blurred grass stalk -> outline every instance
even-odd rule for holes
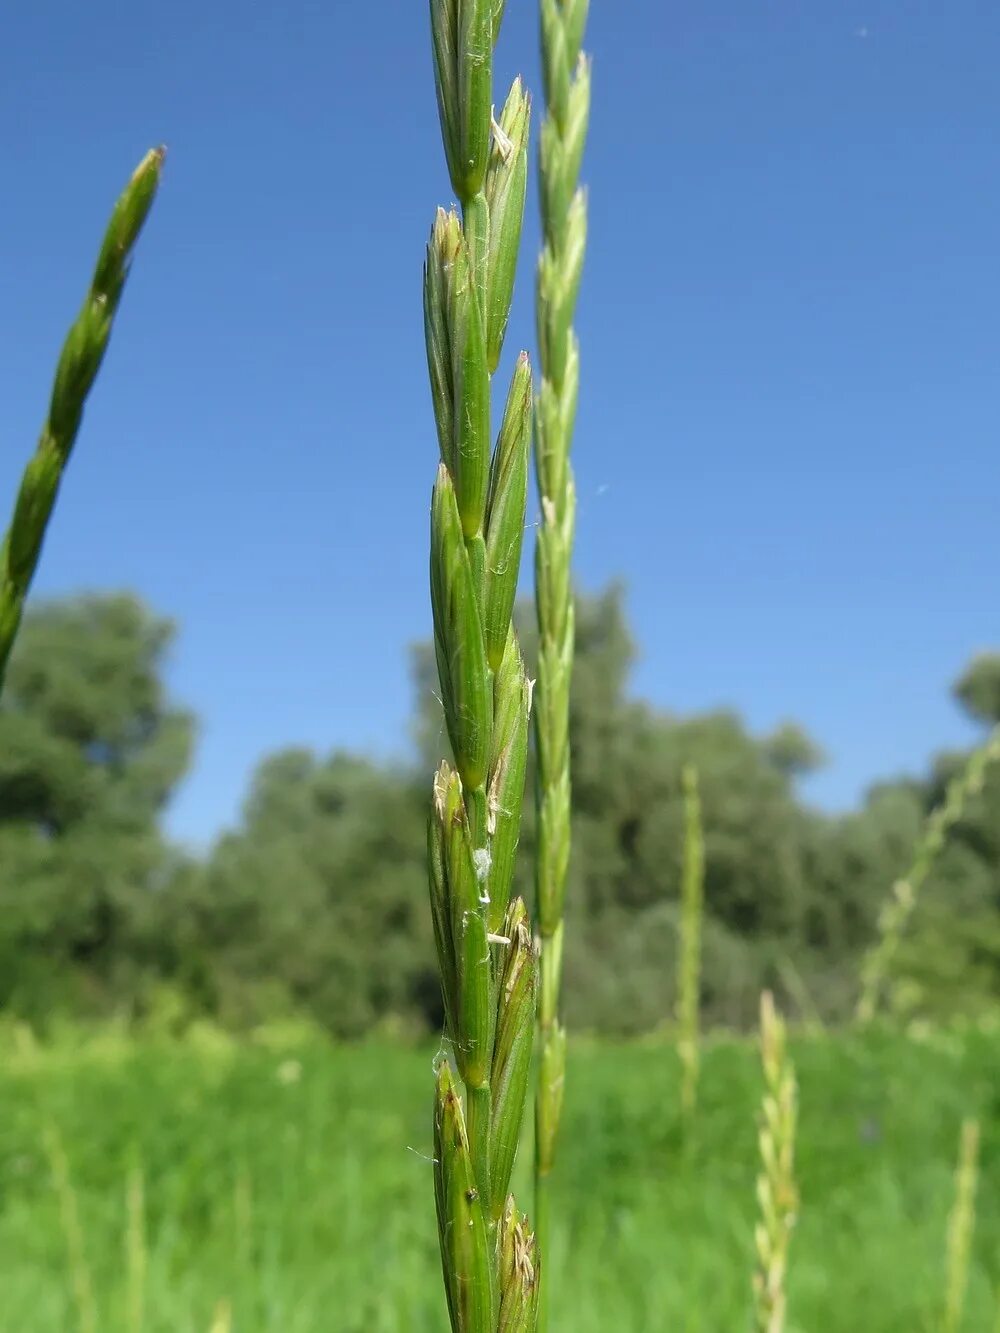
[[[229,1300],[222,1300],[217,1303],[210,1328],[209,1333],[231,1333],[232,1325],[232,1308]]]
[[[536,550],[536,597],[539,638],[538,678],[535,699],[536,721],[538,845],[535,873],[540,952],[539,1057],[535,1115],[536,1224],[542,1253],[549,1254],[549,1181],[554,1164],[564,1088],[566,1036],[559,1019],[563,945],[563,914],[571,835],[569,712],[574,640],[571,564],[575,517],[575,493],[570,454],[578,398],[579,350],[572,326],[585,253],[587,222],[586,197],[578,182],[589,120],[591,63],[581,51],[589,0],[541,0],[541,48],[546,108],[540,139],[539,170],[543,247],[538,268],[536,301],[541,380],[536,411],[536,465],[541,511]],[[543,1288],[540,1325],[547,1326],[546,1302]]]
[[[57,1198],[61,1228],[66,1249],[78,1333],[97,1333],[98,1322],[91,1271],[87,1262],[77,1196],[72,1180],[68,1158],[60,1133],[54,1122],[47,1122],[42,1129],[43,1146],[49,1166],[53,1187]]]
[[[861,974],[861,992],[856,1011],[856,1021],[862,1025],[869,1025],[875,1017],[904,934],[917,904],[919,894],[946,844],[948,834],[963,816],[967,805],[982,789],[988,768],[1000,758],[1000,726],[992,732],[986,743],[971,755],[962,771],[949,782],[943,803],[930,813],[915,850],[913,861],[906,875],[895,884],[879,915],[877,941],[862,963]]]
[[[0,550],[0,691],[29,588],[39,559],[46,528],[81,421],[85,401],[100,368],[129,269],[131,254],[157,192],[165,150],[158,147],[145,155],[114,207],[84,304],[64,343],[56,371],[47,416],[35,453],[25,470],[9,527]]]
[[[684,832],[681,915],[679,937],[677,1017],[678,1025],[678,1052],[682,1068],[681,1105],[683,1115],[689,1122],[696,1110],[700,1063],[700,979],[705,853],[697,770],[688,764],[683,771]]]
[[[531,692],[512,624],[524,529],[533,391],[527,356],[518,359],[495,449],[491,452],[491,377],[499,361],[511,303],[525,199],[530,106],[516,79],[497,123],[492,114],[492,60],[505,0],[431,0],[431,23],[439,113],[447,162],[463,216],[439,209],[428,248],[424,279],[425,334],[440,457],[431,510],[431,597],[440,691],[455,767],[444,761],[435,778],[428,841],[430,897],[449,1052],[438,1064],[434,1122],[435,1194],[444,1280],[452,1329],[459,1333],[534,1329],[539,1267],[535,1238],[507,1192],[521,1128],[531,1064],[536,1004],[536,961],[524,903],[510,898],[523,795]]]
[[[753,1282],[756,1333],[782,1333],[785,1325],[787,1264],[791,1232],[797,1216],[798,1198],[794,1169],[797,1110],[797,1089],[794,1069],[788,1053],[785,1024],[776,1010],[771,992],[764,992],[761,999],[760,1032],[762,1061],[765,1083],[759,1134],[759,1147],[762,1169],[757,1182],[757,1193],[760,1215],[755,1234],[757,1266]]]
[[[238,1273],[242,1282],[249,1282],[253,1272],[253,1190],[251,1173],[247,1161],[241,1161],[234,1178],[233,1196],[234,1255]]]
[[[142,1333],[145,1326],[145,1299],[148,1264],[148,1251],[145,1215],[145,1184],[142,1166],[137,1160],[130,1169],[126,1184],[126,1213],[127,1217],[126,1242],[127,1324],[129,1333]]]
[[[961,1326],[967,1290],[972,1240],[975,1227],[976,1197],[980,1140],[980,1125],[975,1119],[967,1119],[962,1125],[958,1162],[955,1179],[955,1197],[948,1223],[946,1246],[946,1285],[945,1308],[942,1327],[943,1333],[957,1333]]]

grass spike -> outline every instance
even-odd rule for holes
[[[575,521],[575,496],[570,456],[579,381],[579,353],[573,323],[586,240],[586,197],[578,185],[590,109],[590,65],[580,51],[588,9],[587,0],[540,0],[541,54],[547,109],[540,136],[539,171],[543,243],[538,269],[536,306],[541,382],[536,408],[536,469],[541,511],[536,550],[536,601],[539,636],[539,658],[535,708],[536,726],[538,841],[535,881],[540,948],[539,1062],[536,1095],[535,1223],[540,1254],[549,1253],[550,1178],[555,1162],[565,1074],[565,1035],[559,1019],[564,902],[571,836],[569,713],[574,644],[574,624],[570,573]],[[544,1283],[539,1297],[539,1328],[547,1327],[548,1314]]]
[[[497,1327],[533,1328],[534,1295],[524,1281],[527,1225],[517,1222],[519,1263],[504,1267],[501,1231],[507,1188],[521,1126],[533,1041],[537,962],[522,902],[509,900],[522,801],[531,692],[511,622],[524,527],[534,388],[526,354],[518,359],[495,447],[491,422],[491,385],[507,327],[523,219],[530,104],[516,80],[497,123],[492,116],[492,50],[505,6],[497,0],[431,0],[431,23],[442,138],[461,213],[438,211],[425,266],[424,316],[428,363],[440,458],[431,511],[431,597],[440,691],[455,764],[443,763],[435,779],[428,840],[430,898],[450,1057],[439,1069],[435,1108],[435,1191],[445,1290],[453,1333],[496,1333]]]
[[[705,853],[697,770],[688,764],[683,771],[684,832],[680,928],[679,937],[677,1017],[678,1027],[678,1052],[682,1068],[681,1107],[685,1117],[690,1120],[696,1109],[700,1064],[700,979]]]
[[[9,527],[0,550],[0,690],[23,611],[24,603],[41,554],[45,530],[78,432],[85,403],[104,356],[129,269],[132,252],[155,197],[165,154],[163,147],[147,152],[114,207],[84,303],[66,338],[56,370],[48,412],[35,453],[25,470]]]
[[[942,1329],[943,1333],[958,1333],[961,1328],[967,1290],[972,1241],[975,1226],[980,1138],[980,1126],[976,1119],[968,1119],[963,1122],[960,1138],[959,1157],[956,1170],[954,1203],[948,1221],[946,1245],[946,1279],[945,1308]]]
[[[861,993],[856,1010],[856,1021],[863,1026],[869,1025],[875,1018],[900,945],[917,904],[921,889],[931,873],[953,827],[962,819],[969,801],[981,791],[988,769],[1000,759],[1000,727],[996,727],[983,746],[973,752],[965,766],[948,785],[944,800],[927,818],[909,870],[895,885],[879,916],[877,941],[864,960],[861,971]]]
[[[794,1069],[787,1051],[785,1024],[776,1009],[772,994],[766,990],[761,997],[760,1024],[761,1054],[765,1085],[758,1140],[762,1167],[757,1183],[757,1196],[760,1214],[755,1231],[756,1270],[753,1281],[754,1303],[754,1327],[757,1333],[784,1333],[786,1311],[786,1275],[790,1240],[799,1205],[794,1169],[797,1110],[797,1089]]]

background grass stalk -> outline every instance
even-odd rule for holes
[[[98,1323],[92,1276],[87,1262],[77,1196],[71,1177],[69,1162],[61,1136],[55,1124],[50,1122],[43,1128],[43,1144],[58,1204],[61,1228],[66,1249],[78,1333],[97,1333]]]
[[[85,400],[100,368],[129,269],[131,254],[154,199],[164,157],[163,148],[151,150],[143,159],[114,207],[84,304],[64,343],[55,376],[47,417],[34,455],[26,468],[7,533],[0,551],[0,690],[29,589],[38,562],[45,531],[81,421]]]
[[[574,618],[570,575],[575,516],[575,494],[570,458],[579,380],[579,349],[572,326],[586,243],[586,198],[578,183],[589,118],[590,64],[581,51],[589,0],[541,0],[541,49],[547,111],[540,137],[539,172],[543,241],[537,280],[537,318],[541,379],[536,415],[536,463],[541,515],[536,551],[536,597],[539,637],[538,676],[535,699],[537,771],[538,849],[535,871],[540,955],[539,1059],[535,1114],[536,1220],[542,1253],[549,1253],[549,1183],[554,1164],[565,1076],[565,1033],[559,1020],[562,961],[563,908],[570,851],[570,784],[569,705],[574,643]],[[541,1325],[547,1320],[543,1283]]]
[[[754,1299],[754,1326],[758,1333],[782,1333],[785,1326],[787,1261],[791,1234],[796,1218],[798,1199],[794,1168],[797,1109],[797,1089],[794,1069],[787,1051],[785,1026],[775,1007],[771,992],[764,992],[761,1001],[760,1036],[765,1089],[760,1118],[759,1145],[762,1169],[757,1182],[757,1193],[760,1215],[755,1234],[757,1266],[753,1281]]]
[[[677,1018],[678,1024],[678,1053],[682,1068],[681,1105],[684,1116],[690,1120],[696,1108],[700,1061],[700,976],[705,854],[697,771],[692,765],[683,769],[684,833],[681,912],[679,938]]]
[[[148,1251],[146,1231],[144,1174],[140,1162],[136,1160],[129,1169],[126,1185],[126,1211],[127,1217],[126,1240],[127,1325],[129,1333],[142,1333],[145,1326],[145,1298],[148,1263]]]
[[[231,1333],[232,1325],[232,1310],[231,1303],[227,1300],[221,1300],[216,1305],[209,1333]]]
[[[991,733],[986,743],[972,754],[964,768],[948,785],[944,801],[928,817],[908,871],[895,885],[879,916],[877,941],[863,962],[861,970],[861,992],[856,1011],[856,1020],[863,1025],[870,1023],[876,1015],[893,964],[922,888],[946,843],[949,832],[962,818],[969,801],[982,790],[988,768],[1000,758],[1000,726]]]
[[[946,1289],[943,1333],[957,1333],[961,1326],[967,1290],[972,1241],[975,1226],[976,1198],[980,1137],[980,1125],[975,1119],[968,1119],[962,1124],[958,1164],[956,1169],[954,1202],[948,1221],[946,1248]]]
[[[539,1266],[534,1236],[507,1194],[527,1092],[536,1008],[536,963],[524,904],[510,899],[524,782],[530,691],[512,624],[524,527],[533,394],[527,357],[517,362],[495,446],[491,449],[491,379],[500,359],[512,296],[526,189],[529,103],[517,79],[496,122],[492,110],[492,55],[504,7],[498,0],[431,0],[431,24],[439,110],[446,157],[462,214],[439,210],[427,252],[424,304],[428,365],[441,455],[431,509],[431,595],[441,696],[454,764],[443,762],[435,778],[428,844],[431,907],[446,1020],[447,1055],[439,1063],[434,1115],[435,1192],[443,1275],[452,1329],[477,1333],[534,1328]]]

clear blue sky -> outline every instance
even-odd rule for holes
[[[588,44],[595,57],[594,110],[587,161],[593,227],[579,319],[584,380],[576,453],[580,496],[578,570],[585,589],[622,576],[641,652],[634,689],[678,712],[732,704],[759,730],[794,716],[829,751],[830,765],[808,788],[817,802],[843,807],[875,777],[918,767],[932,750],[973,736],[948,699],[948,685],[974,649],[996,644],[1000,451],[997,446],[1000,214],[997,151],[1000,9],[974,0],[721,0],[688,6],[652,0],[594,0]],[[36,592],[130,586],[180,623],[169,683],[202,720],[196,769],[169,816],[174,833],[201,842],[236,815],[252,766],[267,751],[292,742],[403,752],[411,706],[405,647],[428,632],[427,510],[436,454],[422,344],[419,272],[433,208],[451,197],[438,138],[424,0],[387,4],[292,0],[282,4],[36,2],[12,7],[4,23],[0,115],[4,187],[0,494],[8,495],[38,431],[57,345],[80,299],[111,199],[147,145],[166,140],[171,157],[48,541]],[[534,0],[509,0],[497,75],[506,84],[517,69],[538,89]],[[506,356],[533,339],[530,296],[537,227],[531,194],[524,269]]]

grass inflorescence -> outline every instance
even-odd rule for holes
[[[896,882],[879,915],[876,942],[863,961],[861,972],[861,992],[856,1011],[856,1020],[862,1024],[871,1023],[875,1018],[903,938],[917,905],[919,895],[946,844],[950,832],[962,818],[969,801],[981,791],[988,769],[1000,759],[1000,726],[991,733],[986,743],[972,753],[964,767],[949,783],[944,800],[928,817],[914,851],[912,862],[906,874]]]
[[[682,775],[684,806],[684,837],[682,871],[680,928],[678,938],[678,994],[677,1001],[678,1053],[682,1064],[681,1105],[684,1113],[689,1119],[695,1114],[700,1063],[700,977],[702,924],[703,920],[705,851],[697,770],[692,766],[686,766]]]
[[[786,1315],[788,1259],[792,1229],[796,1222],[799,1204],[795,1172],[795,1156],[798,1094],[794,1069],[788,1051],[785,1025],[769,992],[765,992],[761,1001],[760,1039],[765,1088],[760,1117],[759,1144],[762,1168],[756,1184],[760,1215],[755,1231],[756,1267],[754,1276],[755,1326],[759,1333],[784,1333]]]
[[[46,419],[35,452],[24,473],[7,533],[0,549],[0,689],[22,615],[25,599],[37,566],[46,529],[82,417],[85,402],[102,363],[128,273],[132,252],[155,197],[165,153],[160,147],[149,152],[136,169],[113,210],[84,303],[65,340],[57,366]]]
[[[497,122],[492,115],[492,58],[504,7],[498,0],[431,0],[434,62],[444,151],[461,212],[439,209],[428,246],[424,292],[427,354],[440,457],[431,510],[431,593],[436,661],[453,762],[443,761],[435,777],[428,843],[430,898],[445,1017],[446,1048],[438,1062],[434,1115],[434,1185],[444,1285],[451,1324],[456,1333],[519,1333],[534,1328],[540,1263],[533,1233],[509,1193],[531,1066],[536,998],[536,959],[524,903],[510,898],[524,784],[531,691],[512,623],[524,530],[533,392],[527,356],[517,360],[495,446],[492,441],[491,380],[499,362],[508,321],[524,208],[530,103],[516,79]]]
[[[535,715],[538,839],[535,868],[536,899],[540,948],[539,1054],[535,1112],[535,1186],[537,1227],[543,1254],[549,1245],[549,1182],[555,1162],[565,1078],[566,1034],[559,1017],[563,948],[563,908],[570,854],[571,826],[571,785],[569,731],[570,687],[575,649],[571,570],[575,523],[575,491],[570,456],[576,413],[580,372],[579,348],[573,325],[586,245],[586,196],[578,184],[590,113],[590,64],[582,50],[589,0],[541,0],[541,49],[546,111],[540,134],[539,173],[543,243],[538,269],[536,300],[541,381],[536,412],[536,468],[541,511],[536,550],[536,604],[539,644]],[[548,1305],[543,1285],[540,1326],[546,1327]]]

